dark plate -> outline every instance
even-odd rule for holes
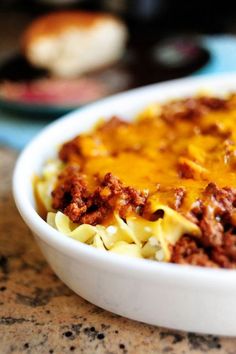
[[[81,106],[65,106],[65,107],[57,105],[44,105],[23,103],[21,102],[10,100],[0,98],[0,109],[2,109],[11,113],[12,111],[12,113],[24,116],[30,116],[38,119],[39,118],[56,118],[66,114],[80,107]]]
[[[152,43],[131,43],[122,60],[115,65],[100,70],[87,75],[87,77],[97,82],[101,83],[107,87],[107,96],[121,91],[153,83],[181,77],[188,75],[203,67],[208,61],[210,57],[209,52],[202,48],[197,39],[180,37],[181,38],[172,38],[162,41],[156,41]],[[29,115],[36,118],[41,117],[49,117],[54,118],[65,114],[85,104],[78,103],[66,104],[62,102],[57,104],[31,103],[14,100],[0,96],[0,108],[9,111],[22,115]],[[20,54],[15,54],[0,65],[0,82],[27,83],[40,79],[49,78],[48,71],[36,69],[32,66]]]

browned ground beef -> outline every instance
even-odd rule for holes
[[[213,261],[212,261],[204,248],[200,246],[197,242],[197,240],[195,240],[189,236],[183,236],[176,244],[174,247],[171,260],[173,263],[186,264],[196,265],[200,266],[204,266],[217,267],[217,264]]]
[[[195,222],[200,228],[202,232],[202,236],[196,239],[196,238],[190,236],[182,237],[173,249],[172,261],[176,263],[185,263],[209,266],[212,265],[228,268],[235,268],[236,266],[236,209],[236,190],[231,188],[217,188],[216,184],[211,183],[205,188],[202,199],[198,201],[196,205],[191,211],[190,220]]]
[[[59,178],[61,181],[52,193],[53,203],[53,208],[60,210],[74,222],[95,225],[103,222],[105,218],[109,217],[113,210],[116,210],[122,218],[124,218],[133,211],[137,211],[137,208],[141,209],[145,205],[146,197],[145,193],[138,191],[131,187],[124,187],[122,183],[114,176],[110,173],[107,173],[102,180],[98,181],[99,185],[92,193],[89,193],[85,180],[79,170],[70,166]]]
[[[187,99],[172,101],[164,105],[162,111],[162,119],[170,123],[174,122],[177,119],[194,119],[204,114],[208,111],[215,111],[225,109],[228,107],[228,101],[224,99],[213,97],[192,97]]]

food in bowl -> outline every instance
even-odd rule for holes
[[[120,117],[113,117],[105,122],[99,122],[93,130],[79,135],[61,145],[57,158],[46,163],[40,176],[35,180],[35,191],[39,211],[49,224],[64,234],[97,248],[116,253],[134,257],[151,259],[157,261],[213,267],[236,268],[236,133],[234,126],[236,122],[236,96],[232,94],[224,98],[201,95],[151,105],[132,122],[123,121]]]

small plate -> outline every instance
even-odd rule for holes
[[[90,73],[81,77],[72,79],[54,78],[49,76],[48,71],[36,69],[28,63],[22,55],[15,54],[0,64],[0,108],[20,114],[36,117],[56,117],[67,113],[77,108],[96,100],[127,89],[132,87],[131,78],[125,65],[121,62],[111,66]]]
[[[115,93],[138,87],[140,86],[188,75],[202,67],[209,61],[209,54],[196,40],[187,38],[178,37],[163,41],[158,41],[151,43],[131,43],[121,60],[115,64],[90,73],[82,77],[68,80],[55,78],[50,77],[48,71],[37,69],[28,63],[22,55],[16,53],[0,64],[0,108],[22,115],[29,115],[35,118],[40,117],[50,118],[55,118],[91,102]]]

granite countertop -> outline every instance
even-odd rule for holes
[[[129,320],[105,311],[92,305],[75,294],[60,281],[47,264],[34,241],[31,233],[21,219],[14,205],[11,193],[11,176],[16,157],[16,153],[12,150],[0,147],[0,287],[0,354],[15,353],[54,353],[117,354],[137,354],[141,353],[156,354],[166,353],[171,354],[198,354],[202,353],[217,354],[236,354],[236,339],[206,335],[202,336],[192,333],[177,332],[144,324]]]

